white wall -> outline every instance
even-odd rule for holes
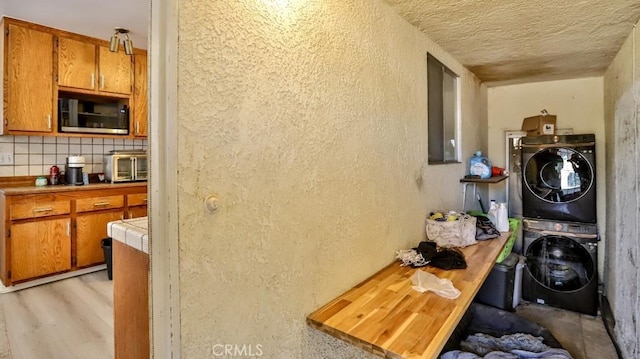
[[[460,177],[466,172],[466,164],[428,166],[427,156],[426,52],[430,51],[462,78],[463,155],[467,157],[477,149],[486,150],[486,91],[476,78],[418,30],[400,18],[389,6],[378,0],[272,1],[191,1],[179,2],[178,115],[178,150],[179,265],[182,356],[186,358],[210,357],[213,344],[260,344],[265,358],[353,358],[365,356],[363,351],[311,329],[305,323],[305,316],[391,262],[396,250],[413,246],[423,239],[425,214],[436,208],[459,208],[461,199]],[[203,197],[213,193],[220,198],[220,209],[213,215],[203,212]]]
[[[597,213],[600,232],[603,237],[606,230],[605,144],[603,90],[603,78],[598,77],[522,84],[488,88],[488,140],[489,156],[495,165],[504,167],[506,159],[505,146],[505,130],[520,130],[523,118],[539,115],[542,109],[546,109],[550,114],[557,116],[557,128],[565,129],[572,128],[574,133],[596,133],[596,155]],[[503,202],[506,196],[506,181],[490,187],[490,197]],[[602,276],[604,265],[604,257],[606,241],[600,243],[598,267]]]
[[[640,34],[635,26],[632,32],[623,45],[605,74],[604,80],[605,90],[605,114],[607,141],[607,194],[608,198],[607,219],[608,225],[605,239],[608,241],[605,270],[605,292],[611,305],[616,323],[614,333],[624,358],[638,358],[640,354],[640,329],[638,325],[638,318],[640,306],[640,271],[638,266],[640,241],[639,227],[640,209],[640,127]]]

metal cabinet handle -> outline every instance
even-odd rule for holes
[[[48,129],[52,129],[52,118],[51,114],[48,114],[47,118],[48,128]]]
[[[136,134],[140,134],[140,125],[139,121],[136,121]]]
[[[35,214],[40,213],[44,213],[53,211],[53,208],[51,207],[44,207],[42,208],[35,208],[31,211]]]
[[[96,207],[102,207],[110,205],[110,203],[106,201],[102,201],[104,202],[97,202],[93,203],[93,206]]]
[[[143,202],[147,203],[149,201],[147,200],[149,199],[145,198],[144,197]]]
[[[100,78],[101,82],[100,87],[102,89],[104,89],[105,85],[105,79],[104,75],[102,75],[100,76],[101,80]]]
[[[91,88],[94,89],[95,87],[95,73],[91,73]]]

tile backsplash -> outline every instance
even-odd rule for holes
[[[63,172],[67,156],[72,155],[81,155],[85,157],[86,164],[83,171],[90,173],[103,173],[103,155],[115,150],[147,149],[147,140],[141,139],[81,138],[30,136],[17,136],[5,135],[0,137],[0,154],[6,158],[5,154],[11,154],[13,158],[13,164],[0,163],[0,176],[27,176],[48,175],[50,166],[57,165]]]

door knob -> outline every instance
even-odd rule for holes
[[[210,195],[206,198],[205,199],[204,203],[205,207],[205,210],[210,213],[213,213],[217,211],[219,207],[219,202],[218,198],[214,195]]]

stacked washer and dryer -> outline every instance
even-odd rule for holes
[[[574,135],[521,137],[523,241],[522,253],[526,258],[526,265],[523,275],[522,298],[529,301],[593,315],[597,315],[598,303],[597,245],[599,239],[596,221],[596,196],[595,135],[591,134]]]

